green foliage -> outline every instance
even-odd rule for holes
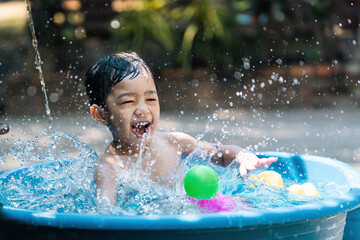
[[[308,0],[309,5],[310,3],[310,8],[312,13],[315,18],[321,21],[324,18],[330,13],[333,6],[332,2],[328,0]]]
[[[115,29],[110,29],[112,41],[118,43],[118,50],[129,50],[136,51],[143,55],[156,54],[158,57],[156,65],[161,65],[164,58],[170,57],[176,61],[172,66],[182,66],[185,73],[190,73],[192,66],[196,64],[197,67],[216,67],[216,65],[223,65],[226,60],[230,61],[232,55],[228,55],[231,43],[229,31],[223,21],[229,18],[230,14],[226,7],[220,6],[211,0],[195,0],[185,5],[181,5],[171,4],[165,0],[140,0],[131,9],[120,12],[116,19],[120,22],[120,27]]]
[[[314,46],[312,47],[308,47],[305,52],[305,57],[307,60],[307,62],[313,63],[317,63],[322,56],[321,50],[319,46]]]
[[[165,7],[167,3],[166,1],[146,0],[140,0],[134,9],[121,12],[117,18],[120,24],[120,28],[110,30],[113,40],[119,41],[119,48],[131,49],[140,52],[143,50],[145,41],[153,41],[159,44],[167,50],[170,51],[174,50],[173,39],[169,22],[168,11]]]
[[[185,23],[185,26],[183,34],[181,47],[182,55],[182,65],[185,72],[190,73],[192,64],[191,58],[193,57],[195,61],[198,60],[200,64],[210,67],[216,67],[217,63],[223,64],[222,60],[227,58],[231,41],[229,33],[224,23],[225,17],[231,15],[228,10],[228,8],[218,5],[215,1],[209,0],[193,0],[189,5],[179,7],[182,14],[177,20]]]

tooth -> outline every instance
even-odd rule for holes
[[[136,127],[145,126],[149,124],[149,122],[137,122],[139,123],[135,123],[134,126]]]

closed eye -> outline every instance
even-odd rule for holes
[[[128,100],[130,101],[125,101],[120,104],[126,104],[134,102],[135,101]]]
[[[157,99],[155,98],[151,98],[147,99],[147,101],[157,101]]]

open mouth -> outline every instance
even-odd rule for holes
[[[138,122],[132,125],[132,130],[135,135],[140,138],[143,138],[145,134],[149,131],[150,123],[151,122],[145,121],[143,122]]]

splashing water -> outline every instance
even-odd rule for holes
[[[201,164],[210,166],[216,170],[220,177],[220,193],[226,196],[235,206],[233,210],[273,208],[298,205],[304,204],[324,198],[322,197],[310,197],[289,195],[286,188],[295,182],[286,180],[283,189],[278,189],[267,186],[258,186],[255,190],[250,183],[238,178],[238,167],[235,162],[224,168],[210,162],[211,156],[200,150],[196,150],[183,160],[176,175],[174,173],[173,186],[169,186],[154,182],[145,174],[133,175],[135,171],[140,172],[141,164],[137,164],[136,169],[129,171],[123,171],[118,184],[118,199],[116,205],[111,207],[100,207],[100,202],[95,193],[95,185],[93,179],[94,171],[93,167],[98,157],[94,150],[85,144],[62,132],[57,132],[51,135],[47,133],[33,140],[8,139],[0,141],[0,143],[8,146],[5,156],[11,156],[19,161],[37,160],[42,162],[25,167],[20,170],[3,172],[0,176],[0,201],[3,205],[21,209],[68,213],[91,214],[101,214],[106,213],[126,215],[177,214],[200,213],[206,212],[203,208],[188,199],[183,188],[183,178],[186,172],[193,166]],[[332,197],[338,196],[343,187],[332,183],[314,183],[318,189],[321,196]],[[256,174],[261,170],[257,170],[251,174]]]
[[[56,211],[75,212],[85,212],[95,204],[86,201],[92,201],[95,197],[86,194],[94,194],[93,185],[91,178],[92,168],[98,156],[94,150],[85,144],[62,132],[57,132],[50,136],[47,132],[44,132],[33,140],[11,139],[0,140],[0,144],[5,147],[2,155],[9,160],[14,160],[25,163],[31,161],[42,161],[23,168],[9,178],[6,177],[13,171],[6,171],[1,174],[0,186],[1,197],[0,201],[3,205],[26,209],[48,211]],[[79,208],[74,208],[76,203]]]
[[[51,112],[47,95],[45,82],[41,65],[42,63],[41,57],[38,48],[38,43],[37,38],[35,33],[35,29],[32,17],[30,4],[28,0],[25,0],[26,7],[27,11],[27,15],[28,23],[30,30],[32,38],[32,44],[34,48],[35,52],[35,59],[36,69],[38,70],[40,82],[41,82],[42,91],[44,96],[45,102],[45,106],[46,114],[48,117],[49,126],[49,130],[53,129],[52,128],[52,121]]]
[[[333,183],[314,183],[322,197],[310,197],[290,195],[286,189],[296,181],[285,181],[284,188],[278,189],[263,185],[253,188],[252,183],[238,178],[238,165],[234,163],[225,168],[220,167],[210,162],[211,156],[200,150],[196,150],[183,160],[172,180],[173,186],[163,185],[150,179],[147,173],[151,166],[142,174],[142,161],[140,157],[131,171],[122,171],[118,185],[118,197],[117,204],[112,207],[99,207],[101,203],[95,194],[95,185],[93,179],[94,165],[98,156],[94,150],[85,144],[62,132],[51,133],[52,127],[52,119],[42,70],[41,66],[42,62],[39,51],[29,1],[25,0],[29,25],[32,37],[32,43],[35,50],[35,62],[38,72],[45,100],[45,108],[49,123],[49,131],[44,131],[33,140],[11,139],[0,140],[0,144],[4,150],[0,157],[0,164],[11,158],[22,163],[37,161],[41,162],[18,170],[3,172],[0,176],[0,201],[3,205],[23,209],[68,213],[95,214],[107,213],[128,215],[171,214],[204,213],[203,209],[188,199],[184,191],[182,181],[185,174],[192,166],[201,164],[210,166],[218,172],[220,179],[220,193],[229,198],[235,205],[233,211],[252,208],[273,208],[298,205],[304,204],[324,198],[329,198],[341,195],[344,188]],[[218,144],[230,134],[226,129],[226,124],[223,124],[222,135],[216,143]],[[229,110],[223,111],[228,118]],[[217,120],[218,115],[213,115],[212,119]],[[257,170],[250,174],[256,174],[262,170]],[[245,68],[251,64],[247,62]],[[140,148],[143,149],[143,142]]]

